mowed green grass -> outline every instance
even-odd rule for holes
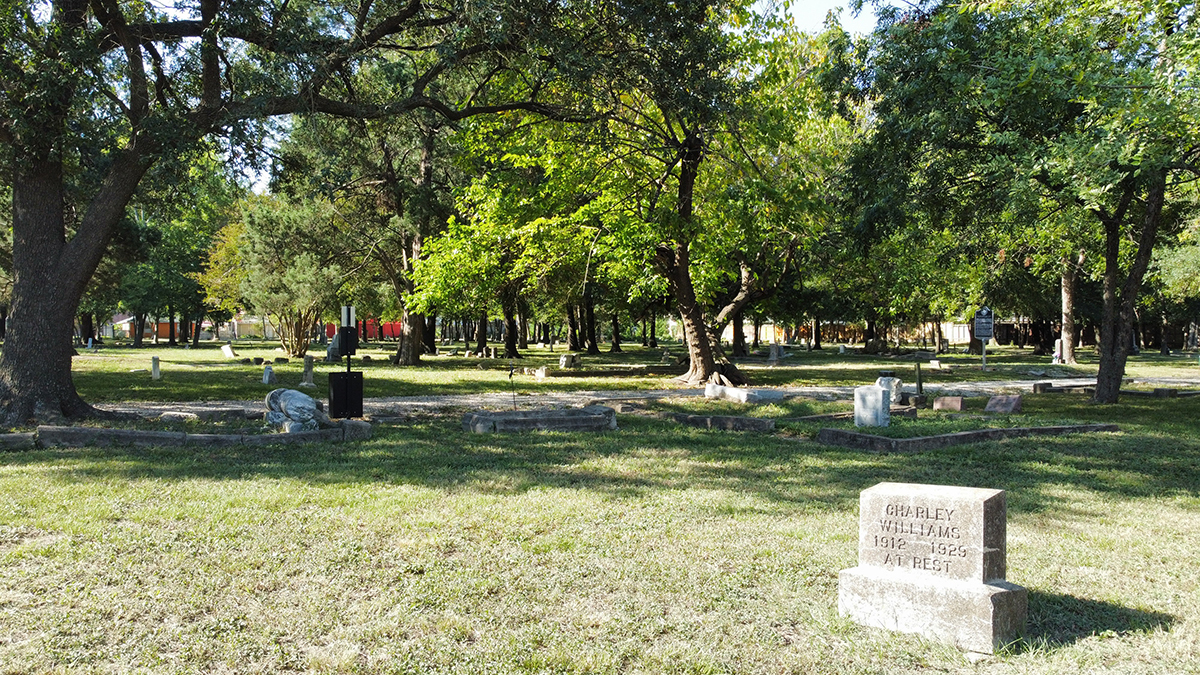
[[[155,401],[250,400],[259,399],[276,386],[294,387],[302,380],[303,359],[292,359],[286,364],[273,364],[279,385],[262,385],[262,367],[225,359],[216,343],[204,343],[198,348],[105,346],[95,352],[82,351],[73,361],[74,379],[82,397],[91,402]],[[364,395],[370,397],[463,394],[514,390],[524,395],[550,391],[667,389],[682,387],[669,376],[629,375],[536,379],[522,371],[548,365],[555,369],[563,349],[527,349],[522,360],[480,359],[447,356],[424,356],[421,367],[392,367],[386,359],[395,351],[395,343],[374,343],[361,349],[353,361],[353,369],[364,371]],[[777,367],[768,368],[764,359],[744,360],[741,367],[753,386],[807,386],[858,385],[873,382],[881,369],[893,369],[907,384],[915,381],[914,360],[852,354],[839,355],[834,347],[812,352],[797,350]],[[988,372],[981,371],[979,357],[956,354],[943,355],[940,360],[950,368],[936,372],[923,368],[923,380],[929,384],[1016,379],[1032,381],[1068,377],[1096,377],[1096,359],[1090,352],[1082,353],[1079,366],[1049,366],[1050,357],[1034,357],[1029,349],[1004,348],[988,356]],[[1161,356],[1151,352],[1129,359],[1128,377],[1200,377],[1200,368],[1196,355]],[[678,345],[666,344],[656,350],[625,343],[623,353],[584,356],[584,370],[618,368],[639,365],[659,365],[664,349],[678,356],[687,351]],[[240,357],[263,357],[268,362],[283,355],[273,342],[247,341],[234,344]],[[321,363],[324,352],[314,346],[316,391],[326,392],[329,373],[345,369],[345,363]],[[160,357],[162,380],[151,380],[151,358]],[[462,344],[442,348],[445,355],[454,347],[462,351]],[[518,371],[510,380],[510,365]]]
[[[651,418],[622,414],[617,432],[468,435],[454,418],[428,418],[403,427],[379,427],[371,442],[270,449],[88,449],[32,451],[0,455],[0,672],[274,673],[1181,673],[1200,672],[1200,400],[1138,400],[1116,406],[1089,406],[1080,395],[1027,397],[1027,418],[1117,421],[1123,433],[982,443],[909,456],[883,456],[827,448],[790,437],[702,431]],[[1008,489],[1008,578],[1030,589],[1028,638],[1008,653],[973,666],[953,647],[851,624],[836,612],[837,574],[856,563],[858,493],[879,481],[907,481]]]

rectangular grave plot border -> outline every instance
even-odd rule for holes
[[[1117,432],[1121,429],[1115,424],[1090,424],[1038,427],[1027,427],[977,430],[930,436],[899,439],[841,429],[822,428],[815,441],[825,445],[879,453],[912,453],[960,445],[1013,438],[1036,436],[1057,436],[1080,433]]]

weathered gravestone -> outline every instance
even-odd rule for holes
[[[875,385],[888,391],[891,404],[900,404],[902,396],[902,382],[900,378],[895,377],[893,371],[881,371],[881,376],[876,380]]]
[[[225,343],[221,348],[222,352],[226,358],[230,359],[234,359],[238,358],[238,356],[230,343]]]
[[[1021,411],[1021,395],[998,395],[990,397],[984,411],[986,412],[1007,414]]]
[[[299,386],[307,388],[316,386],[313,379],[314,358],[310,355],[306,355],[304,358],[304,369],[303,378]]]
[[[858,566],[840,572],[838,605],[840,613],[863,625],[923,635],[974,652],[991,653],[1017,639],[1024,632],[1027,610],[1027,590],[1006,580],[1006,498],[1004,490],[915,484],[881,483],[860,493]]]
[[[868,385],[855,388],[855,403],[854,418],[856,427],[871,426],[885,427],[889,425],[890,419],[890,391],[875,385]]]
[[[933,402],[933,410],[943,410],[957,412],[963,411],[964,407],[964,400],[962,396],[944,396],[940,397],[936,397]]]
[[[266,365],[264,368],[262,382],[264,384],[277,384],[277,378],[271,365]]]
[[[160,365],[160,361],[159,357],[155,356],[152,359],[152,365],[151,372],[153,380],[158,380],[161,378]]]

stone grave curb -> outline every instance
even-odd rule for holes
[[[462,428],[464,432],[479,433],[495,433],[537,431],[578,431],[601,432],[617,430],[616,411],[611,407],[595,405],[591,405],[581,408],[526,411],[475,411],[464,413],[462,420]]]
[[[816,441],[821,444],[880,453],[911,453],[973,443],[1031,436],[1056,436],[1080,433],[1105,432],[1117,432],[1120,428],[1114,424],[1092,424],[1088,425],[1076,425],[975,430],[941,435],[898,439],[840,429],[824,428],[819,431]]]
[[[334,428],[288,434],[190,434],[183,432],[171,432],[40,425],[35,432],[8,434],[0,434],[0,450],[11,450],[56,447],[118,446],[241,446],[252,447],[274,445],[288,445],[318,442],[339,442],[351,440],[365,440],[371,437],[370,423],[349,420],[347,424]]]
[[[773,432],[775,428],[775,420],[768,418],[755,418],[749,417],[694,415],[683,413],[669,413],[664,416],[684,425],[709,429],[733,431]]]

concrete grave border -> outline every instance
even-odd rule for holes
[[[822,428],[815,439],[819,444],[880,453],[911,453],[973,443],[1031,436],[1057,436],[1080,433],[1107,432],[1121,431],[1116,424],[1089,424],[1079,425],[985,429],[930,436],[897,439],[841,429]]]
[[[770,418],[759,418],[732,416],[706,415],[694,415],[683,413],[667,413],[662,416],[688,426],[710,429],[732,431],[771,432],[775,431],[775,420]]]
[[[216,434],[100,428],[96,427],[72,427],[40,425],[35,432],[0,434],[0,450],[19,450],[56,447],[123,446],[152,446],[163,447],[194,446],[215,446],[222,447],[237,446],[254,447],[268,445],[288,445],[318,442],[337,442],[371,439],[370,423],[354,420],[343,420],[337,428],[286,434]]]

